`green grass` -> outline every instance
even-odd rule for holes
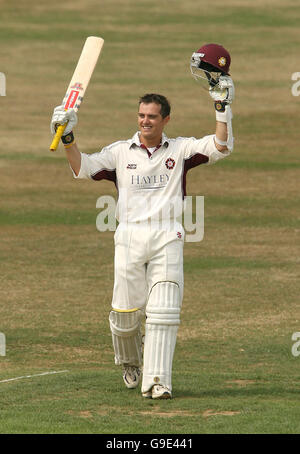
[[[298,71],[299,35],[299,8],[296,0],[266,2],[230,0],[226,3],[216,0],[213,8],[204,2],[172,0],[101,0],[41,3],[12,0],[1,2],[1,70],[7,77],[7,96],[1,98],[2,116],[0,163],[0,223],[1,237],[0,260],[0,331],[6,334],[6,356],[0,358],[0,434],[152,434],[298,434],[300,429],[299,390],[299,358],[292,355],[292,333],[300,331],[299,302],[299,218],[298,99],[291,95],[291,74]],[[99,233],[96,228],[96,200],[102,194],[117,195],[114,186],[108,182],[74,181],[61,148],[55,154],[48,151],[51,139],[49,123],[53,107],[60,103],[87,35],[99,35],[105,37],[105,45],[80,112],[76,138],[81,150],[90,153],[116,140],[128,138],[136,131],[137,98],[146,92],[157,91],[169,96],[172,106],[172,119],[166,131],[169,136],[200,136],[214,132],[214,112],[210,98],[190,76],[189,61],[191,54],[205,42],[220,42],[231,51],[232,59],[231,71],[236,87],[236,98],[233,105],[235,146],[232,156],[214,166],[194,169],[187,175],[188,194],[205,196],[205,232],[203,242],[185,244],[185,292],[174,362],[174,400],[158,402],[142,399],[139,390],[127,390],[123,384],[120,369],[115,366],[108,320],[113,286],[113,232]],[[29,375],[35,376],[7,382],[1,381]],[[53,371],[68,371],[60,374],[37,375]]]

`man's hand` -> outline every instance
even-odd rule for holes
[[[57,106],[54,110],[50,125],[50,129],[52,134],[55,134],[58,126],[67,123],[67,125],[63,134],[64,136],[69,134],[77,123],[77,116],[76,112],[72,109],[65,110],[63,105],[59,106]]]
[[[228,76],[220,76],[218,83],[218,84],[213,87],[209,87],[209,93],[213,100],[215,101],[219,101],[226,104],[230,104],[233,102],[235,94],[235,90],[233,80]]]

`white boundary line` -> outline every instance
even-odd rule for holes
[[[54,374],[66,373],[70,371],[66,370],[63,370],[61,371],[53,371],[45,372],[37,374],[22,376],[8,379],[2,380],[1,379],[0,383],[4,383],[18,380],[28,378],[36,377],[40,376],[44,376]]]

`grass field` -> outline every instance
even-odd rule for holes
[[[65,2],[45,2],[17,0],[0,1],[0,71],[7,76],[6,96],[1,98],[0,205],[0,331],[6,335],[6,356],[0,356],[0,433],[136,434],[199,434],[300,433],[300,356],[292,356],[292,333],[300,331],[299,288],[299,99],[291,95],[291,75],[299,70],[299,30],[300,10],[297,0],[235,0],[208,2],[189,0],[92,0]],[[173,373],[174,400],[168,401],[144,401],[139,390],[128,390],[123,386],[120,369],[114,365],[108,318],[111,302],[113,279],[113,232],[99,233],[96,228],[96,199],[103,194],[117,195],[112,184],[73,180],[62,149],[53,154],[48,151],[51,140],[49,124],[53,108],[61,102],[84,40],[88,35],[101,35],[105,40],[104,49],[82,106],[76,133],[80,150],[89,153],[116,140],[131,137],[136,129],[137,98],[147,92],[161,92],[171,99],[172,119],[166,131],[169,136],[202,136],[214,132],[214,112],[211,100],[189,74],[190,55],[204,43],[217,42],[229,49],[232,57],[231,73],[236,87],[236,99],[233,105],[235,146],[232,156],[215,166],[194,169],[189,173],[188,194],[205,195],[205,237],[201,243],[185,243],[185,293]]]

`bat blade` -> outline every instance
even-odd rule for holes
[[[101,52],[104,42],[103,38],[91,36],[86,39],[79,59],[68,87],[62,102],[62,104],[66,110],[72,108],[77,112],[80,106],[94,70]],[[50,147],[51,152],[56,150],[67,123],[58,127]]]

